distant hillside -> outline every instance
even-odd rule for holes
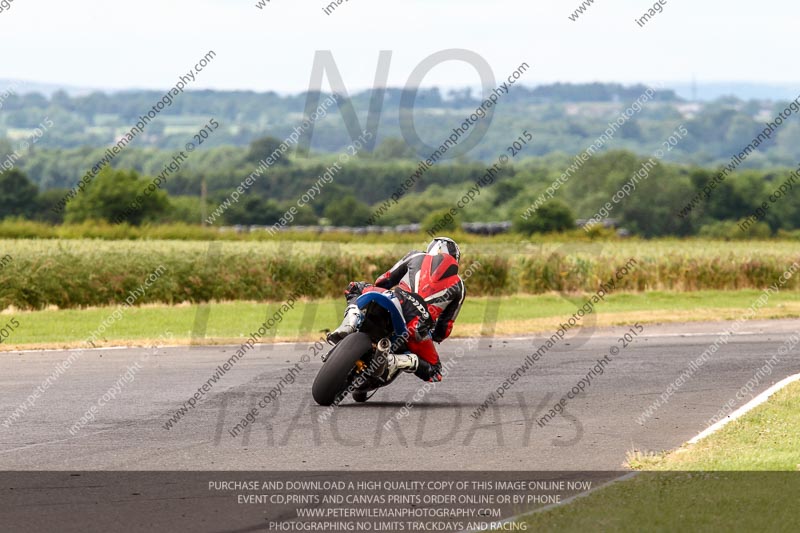
[[[526,129],[534,138],[524,151],[526,156],[539,156],[553,153],[578,154],[595,141],[646,89],[644,85],[595,84],[554,84],[530,88],[518,85],[499,99],[488,134],[467,156],[472,159],[493,161]],[[726,98],[696,104],[678,97],[673,90],[662,90],[653,95],[640,112],[631,113],[600,150],[625,149],[640,155],[652,155],[680,124],[685,126],[690,134],[666,154],[665,160],[706,165],[721,163],[741,151],[785,105],[778,102]],[[260,137],[286,138],[302,120],[308,94],[284,96],[271,92],[205,90],[180,93],[134,141],[130,148],[157,148],[171,150],[182,148],[213,117],[221,127],[205,142],[204,148],[229,145],[243,147]],[[0,139],[8,139],[11,149],[30,136],[46,117],[54,124],[36,143],[36,149],[73,149],[111,146],[162,98],[164,91],[96,92],[81,96],[58,91],[49,96],[18,90],[2,99],[0,114]],[[430,145],[440,145],[480,104],[480,96],[468,89],[443,94],[438,88],[420,90],[415,101],[414,126],[417,135]],[[800,158],[800,121],[793,116],[744,163],[743,167],[793,166]],[[311,149],[320,152],[339,152],[351,142],[340,113],[335,108],[315,126]],[[401,137],[400,116],[401,89],[387,88],[377,134],[377,142]],[[372,93],[366,91],[352,95],[352,105],[364,127]],[[426,156],[430,151],[416,145],[417,153]]]
[[[8,88],[14,88],[18,93],[22,94],[39,93],[49,98],[57,92],[62,91],[71,96],[85,96],[94,92],[98,92],[101,90],[97,88],[78,87],[60,84],[36,82],[22,80],[8,79],[0,79],[0,93],[4,91]]]

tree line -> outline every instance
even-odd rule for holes
[[[611,151],[593,155],[559,188],[553,199],[531,214],[530,205],[562,175],[573,159],[561,154],[525,158],[507,167],[465,208],[454,209],[466,193],[486,173],[486,164],[477,161],[457,160],[436,165],[378,220],[381,225],[420,223],[427,227],[447,219],[454,227],[466,222],[511,221],[515,230],[523,234],[570,230],[578,219],[590,218],[611,201],[613,208],[608,215],[618,226],[643,237],[703,235],[732,238],[800,231],[800,197],[788,190],[753,222],[752,216],[779,184],[788,181],[791,168],[741,169],[715,188],[711,195],[687,216],[678,216],[681,208],[712,179],[719,168],[648,160],[628,151]],[[262,137],[247,148],[225,147],[196,153],[188,163],[156,189],[151,184],[171,152],[133,149],[107,168],[60,213],[52,209],[80,173],[82,161],[93,159],[92,149],[71,152],[40,150],[18,167],[0,174],[0,219],[14,217],[56,224],[100,220],[131,224],[183,222],[197,225],[227,198],[262,158],[273,150],[279,140]],[[417,169],[406,145],[397,138],[383,141],[372,153],[361,154],[345,165],[314,200],[298,210],[292,225],[364,226],[372,211]],[[274,225],[322,175],[336,157],[318,153],[306,158],[286,157],[270,168],[242,197],[223,212],[220,225]],[[46,186],[41,179],[44,159],[57,166],[57,157],[63,162],[58,171],[65,173],[59,187]],[[633,191],[612,203],[619,190],[638,173]],[[742,230],[738,223],[749,217],[751,221]],[[644,164],[648,171],[643,179],[641,171]],[[200,193],[208,191],[204,203]]]

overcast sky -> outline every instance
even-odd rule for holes
[[[800,17],[800,3],[787,0],[669,0],[661,13],[642,28],[634,22],[653,2],[636,0],[597,0],[575,23],[567,19],[580,0],[348,0],[328,17],[321,9],[331,0],[271,0],[262,11],[255,7],[257,0],[14,0],[10,8],[0,13],[0,78],[113,89],[169,87],[211,48],[218,57],[199,77],[193,88],[273,90],[283,93],[307,90],[315,50],[332,50],[350,92],[372,86],[379,50],[394,51],[388,85],[403,86],[414,67],[431,53],[450,48],[467,48],[484,56],[500,79],[524,60],[533,67],[523,80],[530,85],[556,81],[688,82],[694,74],[699,82],[732,81],[791,83],[800,80],[795,59],[799,48],[795,24]],[[477,74],[471,67],[453,62],[434,69],[426,78],[423,85],[478,86]]]

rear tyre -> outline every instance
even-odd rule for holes
[[[367,334],[360,332],[356,332],[349,335],[339,342],[319,371],[312,386],[312,395],[316,403],[322,406],[329,406],[337,403],[345,397],[350,383],[350,379],[356,362],[372,351],[372,342]]]

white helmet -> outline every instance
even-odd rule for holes
[[[450,255],[455,259],[457,263],[460,262],[460,248],[454,240],[447,237],[435,237],[428,246],[426,251],[428,254],[435,255],[441,253],[445,253]]]

